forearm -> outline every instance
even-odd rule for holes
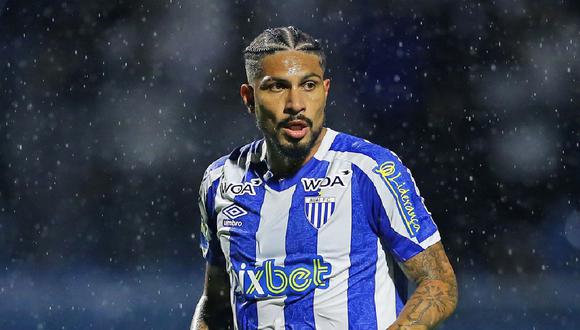
[[[392,330],[398,329],[417,330],[432,329],[452,314],[457,304],[458,296],[456,277],[443,248],[442,244],[438,242],[412,258],[401,264],[401,268],[405,273],[409,279],[413,280],[418,286],[407,302],[395,322],[387,329]]]
[[[230,319],[231,313],[232,312],[226,309],[223,309],[219,311],[212,309],[210,304],[208,304],[208,300],[207,296],[202,296],[197,304],[191,325],[190,330],[205,330],[232,329]]]
[[[206,296],[202,296],[199,301],[197,305],[194,313],[192,322],[190,328],[190,330],[208,330],[208,326],[204,318],[206,314],[205,307],[207,299],[207,297]]]
[[[405,305],[395,323],[388,328],[390,330],[415,330],[432,329],[438,324],[450,316],[455,309],[457,302],[457,286],[455,281],[446,281],[430,279],[426,279],[420,283]]]

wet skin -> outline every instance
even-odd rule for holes
[[[318,56],[298,51],[280,51],[262,58],[262,71],[251,84],[242,84],[240,91],[242,98],[250,113],[255,114],[258,127],[263,133],[266,140],[268,151],[268,161],[274,173],[281,176],[290,175],[298,169],[314,155],[321,141],[325,131],[323,127],[325,115],[324,111],[330,85],[330,79],[324,79]]]

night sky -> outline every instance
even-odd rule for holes
[[[261,136],[252,117],[246,111],[239,96],[239,85],[246,81],[241,50],[266,27],[294,25],[322,41],[328,58],[327,73],[332,82],[327,108],[327,127],[369,139],[394,151],[410,169],[441,232],[446,249],[460,281],[460,305],[457,313],[442,329],[520,329],[580,328],[580,83],[580,3],[573,1],[500,0],[492,1],[232,1],[0,1],[0,328],[5,329],[180,329],[187,328],[201,289],[204,264],[199,248],[198,188],[205,168],[217,158]]]

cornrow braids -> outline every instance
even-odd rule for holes
[[[291,50],[300,51],[313,54],[318,56],[321,67],[324,73],[326,62],[326,58],[319,41],[298,29],[292,26],[280,27],[267,29],[257,36],[243,52],[245,66],[248,82],[252,83],[256,77],[260,74],[261,68],[261,61],[265,56],[270,55],[278,51],[287,51]]]

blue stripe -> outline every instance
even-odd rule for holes
[[[319,213],[318,218],[318,228],[322,227],[323,222],[323,218],[324,214],[323,211],[324,211],[322,203],[319,203],[318,209]]]
[[[347,134],[341,133],[336,136],[329,150],[341,152],[351,152],[365,155],[373,159],[379,166],[385,162],[393,162],[395,166],[395,170],[393,174],[396,178],[395,182],[392,182],[393,188],[386,184],[379,188],[388,190],[396,201],[400,204],[404,203],[401,192],[392,190],[397,188],[395,186],[397,183],[401,189],[409,191],[404,193],[408,196],[416,216],[417,223],[420,225],[420,229],[415,232],[410,232],[410,236],[416,236],[417,240],[421,242],[430,237],[437,231],[437,227],[425,206],[422,198],[416,192],[416,186],[409,170],[405,167],[397,156],[388,149]],[[396,242],[390,241],[393,247],[398,248],[397,244],[403,244],[399,249],[408,250],[410,243],[404,242],[401,238],[397,238]],[[397,206],[398,211],[402,219],[410,218],[404,215],[401,206]],[[381,174],[374,172],[367,175],[375,175],[382,178]],[[408,225],[405,224],[408,230]]]
[[[408,294],[408,281],[406,277],[402,271],[397,265],[393,265],[394,269],[393,271],[394,275],[395,294],[396,304],[396,313],[397,317],[398,317],[404,306],[407,300]]]
[[[437,231],[437,227],[426,208],[422,198],[415,192],[416,186],[410,172],[393,152],[388,149],[348,134],[341,133],[336,136],[329,150],[342,152],[347,151],[362,154],[371,158],[376,162],[378,166],[388,161],[393,162],[395,166],[394,176],[400,175],[396,180],[402,189],[409,189],[408,196],[414,209],[416,215],[417,221],[421,228],[416,233],[417,240],[420,242],[430,237]],[[394,194],[394,198],[402,204],[400,193],[392,191],[390,192]],[[376,175],[380,177],[379,173],[370,173],[367,175]],[[401,218],[405,219],[403,214]]]
[[[331,204],[333,203],[327,202],[329,203],[325,203],[325,209],[324,220],[324,224],[326,224],[327,223],[331,213]]]
[[[302,184],[297,183],[295,192],[292,198],[292,203],[289,212],[289,220],[286,235],[286,252],[285,265],[292,265],[296,266],[303,264],[310,268],[313,260],[317,254],[317,229],[311,225],[305,215],[304,209],[306,196],[317,196],[318,192],[305,192]],[[314,288],[310,291],[301,295],[289,295],[285,300],[284,312],[285,316],[286,329],[306,329],[315,328],[314,311],[313,307],[314,297]],[[308,168],[313,170],[304,173],[301,177],[317,178],[321,178],[325,177],[329,163],[312,158],[308,163]]]
[[[357,167],[353,165],[352,168],[353,172],[351,181],[352,191],[352,226],[350,254],[350,262],[348,286],[348,311],[349,329],[377,329],[376,316],[376,309],[374,297],[375,291],[375,277],[377,258],[377,237],[374,233],[369,223],[370,213],[369,215],[368,199],[364,199],[366,191],[364,187],[359,187],[362,180],[366,179],[366,175]]]
[[[234,198],[234,202],[249,213],[236,219],[244,224],[240,227],[230,227],[230,256],[234,270],[237,275],[241,268],[241,264],[245,263],[247,268],[256,267],[256,234],[260,220],[260,213],[264,198],[265,192],[264,185],[255,186],[256,196],[246,195],[239,195]],[[235,299],[237,322],[239,329],[256,329],[258,324],[257,307],[256,299],[249,299],[236,292]],[[245,179],[241,182],[247,182],[257,177],[252,171],[247,171]]]
[[[323,208],[322,203],[318,203],[317,216],[317,228],[320,228],[323,220]]]
[[[241,146],[238,147],[232,151],[229,155],[225,157],[237,164],[243,166],[245,161],[246,157],[251,156],[252,152],[256,145],[260,145],[261,140],[256,140],[251,143]]]
[[[201,237],[201,245],[208,246],[208,251],[205,258],[210,264],[218,266],[225,266],[225,258],[217,237],[217,221],[214,207],[216,192],[218,191],[219,179],[216,179],[209,188],[206,195],[206,213],[208,217],[207,222],[211,237],[208,243],[203,234]]]
[[[215,200],[216,194],[218,190],[220,180],[219,178],[213,181],[212,184],[209,188],[207,192],[206,199],[206,209],[207,213],[210,218],[214,218],[216,217],[215,210]],[[215,222],[214,224],[214,230],[215,228]]]
[[[385,182],[385,186],[390,193],[393,198],[397,204],[396,208],[401,219],[405,219],[406,218],[403,212],[402,206],[400,206],[400,203],[397,203],[398,199],[398,194],[391,185],[392,184],[386,183]],[[410,231],[407,227],[408,234],[409,232],[410,237],[414,237],[415,236],[414,232]]]
[[[375,214],[376,223],[378,234],[383,240],[390,253],[400,262],[404,262],[424,250],[421,246],[408,238],[396,232],[392,227],[388,217],[377,193],[376,188],[370,181],[370,179],[366,178],[369,182],[370,186],[367,190],[372,193],[373,203],[373,211]]]
[[[391,226],[391,224],[383,206],[375,186],[365,174],[361,179],[364,186],[363,188],[365,199],[371,206],[372,212],[369,218],[371,220],[371,226],[376,235],[383,239],[383,242],[388,252],[392,255],[400,262],[404,262],[424,250],[421,246],[408,238],[396,232]],[[358,171],[362,173],[362,171],[357,167]]]

